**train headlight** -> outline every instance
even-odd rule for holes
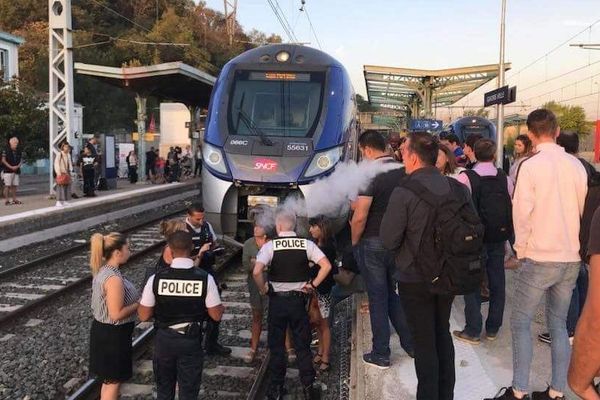
[[[285,51],[282,51],[276,54],[276,60],[279,62],[286,62],[289,60],[290,56],[290,54],[289,53]]]
[[[225,174],[227,173],[227,169],[223,155],[220,149],[216,147],[205,142],[202,149],[203,153],[203,157],[206,163],[213,169],[218,172]]]
[[[340,160],[343,154],[344,146],[339,146],[331,149],[316,153],[313,157],[311,162],[304,175],[304,177],[308,178],[313,177],[328,171],[334,167]]]

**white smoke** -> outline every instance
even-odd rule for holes
[[[300,217],[312,217],[321,215],[330,218],[337,218],[345,215],[349,209],[350,203],[356,199],[360,193],[366,190],[373,179],[377,175],[391,170],[400,168],[402,164],[394,163],[384,163],[377,161],[364,160],[358,163],[351,161],[339,164],[333,173],[314,182],[305,199],[295,196],[288,197],[279,207]],[[258,225],[272,229],[274,224],[276,210],[267,208],[255,217]]]

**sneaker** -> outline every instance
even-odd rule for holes
[[[531,399],[532,400],[565,400],[565,396],[551,398],[549,393],[550,387],[548,387],[545,391],[541,392],[532,392]]]
[[[538,335],[538,340],[545,343],[550,344],[551,344],[551,338],[550,333],[543,333]],[[569,342],[571,346],[573,345],[574,335],[574,333],[569,333]]]
[[[551,344],[551,338],[550,333],[543,333],[538,335],[538,340],[545,343],[550,344]]]
[[[389,359],[384,359],[377,357],[371,353],[367,353],[363,355],[363,361],[367,364],[383,370],[391,368],[390,367],[390,363]]]
[[[60,201],[57,201],[55,205],[55,207],[64,207],[64,203]]]
[[[72,195],[71,195],[73,199],[78,199],[79,197],[76,193],[72,193]]]
[[[499,332],[486,332],[486,339],[490,341],[495,341],[497,339],[498,333]]]
[[[486,398],[483,400],[531,400],[529,396],[530,395],[525,394],[525,396],[521,399],[517,398],[514,394],[513,389],[510,387],[504,387],[499,390],[495,397],[491,398]]]
[[[247,364],[251,364],[255,359],[256,355],[256,351],[251,349],[250,349],[247,354],[243,357],[243,361]]]
[[[479,345],[481,341],[479,337],[471,336],[467,334],[464,330],[462,331],[455,331],[457,330],[453,331],[453,335],[459,340],[468,343],[472,345]]]
[[[269,387],[267,391],[266,398],[269,400],[282,400],[287,393],[285,386],[281,385],[274,385]]]
[[[223,345],[217,343],[206,350],[206,354],[210,356],[222,356],[222,357],[230,355],[232,351],[231,348],[223,346]]]

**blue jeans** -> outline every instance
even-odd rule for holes
[[[486,332],[494,334],[498,332],[502,324],[505,305],[505,271],[504,266],[505,242],[485,243],[484,250],[485,269],[487,274],[490,293],[488,316],[486,323]],[[464,296],[465,306],[464,310],[466,323],[465,328],[465,332],[469,335],[475,337],[479,337],[482,330],[481,298],[480,291],[478,288],[474,293]]]
[[[353,250],[367,289],[371,326],[373,337],[373,346],[372,351],[375,356],[385,360],[389,359],[390,353],[389,341],[390,337],[389,320],[400,337],[401,346],[408,352],[413,352],[413,344],[411,335],[406,321],[406,317],[401,305],[400,298],[396,291],[392,275],[395,266],[393,253],[385,249],[382,243],[378,237],[363,238]]]
[[[567,330],[570,335],[574,334],[576,326],[582,310],[585,303],[588,287],[589,280],[587,267],[585,263],[582,262],[579,270],[579,274],[577,279],[575,288],[574,288],[567,317]]]
[[[551,262],[537,262],[526,258],[521,264],[516,280],[515,295],[516,303],[511,314],[511,325],[513,345],[513,388],[523,392],[529,392],[530,367],[533,355],[533,346],[531,332],[531,323],[544,294],[546,294],[546,309],[545,313],[550,334],[552,338],[551,347],[552,369],[552,376],[551,387],[560,392],[564,392],[567,381],[567,373],[570,356],[570,348],[566,326],[566,319],[572,294],[580,268],[580,262],[555,263]]]

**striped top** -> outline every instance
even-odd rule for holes
[[[130,305],[139,300],[139,292],[131,282],[124,278],[118,268],[110,267],[106,265],[102,267],[94,278],[92,284],[92,297],[91,306],[94,318],[98,321],[102,323],[118,325],[135,321],[136,317],[135,313],[126,319],[115,321],[109,317],[108,308],[106,302],[106,294],[104,288],[104,284],[108,278],[116,276],[122,279],[124,288],[124,306]]]

